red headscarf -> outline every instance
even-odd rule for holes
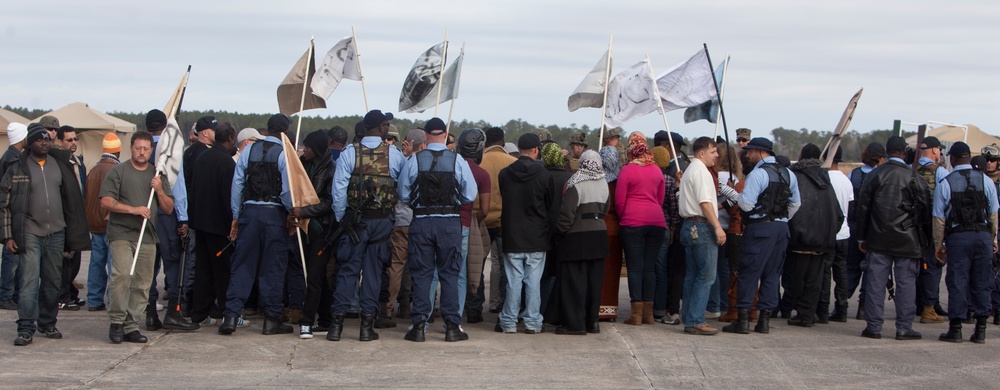
[[[637,131],[631,133],[628,138],[628,145],[626,151],[629,163],[641,166],[649,165],[654,163],[653,159],[653,155],[648,146],[646,138],[643,133]]]

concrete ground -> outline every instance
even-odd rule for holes
[[[883,340],[875,340],[859,337],[865,322],[852,319],[856,306],[851,306],[851,321],[807,328],[789,326],[782,319],[772,321],[771,334],[696,336],[684,334],[681,326],[655,325],[631,326],[618,323],[601,323],[602,333],[583,336],[556,335],[549,330],[539,335],[494,333],[496,315],[487,313],[484,323],[463,325],[471,340],[446,344],[440,320],[431,326],[425,344],[404,341],[405,326],[379,330],[380,341],[357,342],[358,319],[346,321],[343,341],[330,343],[322,334],[311,340],[299,340],[296,335],[261,336],[261,318],[251,318],[253,325],[230,336],[217,335],[215,326],[192,332],[144,332],[150,339],[149,344],[111,344],[107,339],[108,312],[62,311],[57,325],[66,337],[53,341],[36,334],[33,345],[14,348],[16,311],[0,311],[0,323],[8,324],[0,333],[0,387],[7,388],[406,388],[765,388],[1000,388],[1000,327],[989,325],[986,345],[942,343],[936,336],[947,329],[947,324],[915,324],[914,328],[925,335],[920,341],[897,341],[892,338],[894,312],[889,302]],[[621,281],[621,307],[627,309],[627,282]],[[964,334],[972,334],[968,324]]]

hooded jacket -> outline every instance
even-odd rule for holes
[[[553,175],[538,162],[528,157],[521,156],[514,162],[499,172],[498,178],[499,190],[503,197],[502,204],[501,224],[503,233],[503,252],[508,253],[541,252],[551,250],[551,231],[559,211],[552,206],[557,195]]]
[[[912,168],[895,159],[891,158],[884,164],[876,168],[868,174],[856,201],[856,210],[858,214],[858,241],[866,242],[867,250],[886,255],[911,258],[922,258],[922,254],[920,230],[917,225],[922,221],[919,210],[913,208],[920,203],[930,205],[930,193],[926,181],[919,177]],[[926,207],[926,213],[930,214],[930,207]]]
[[[790,239],[787,250],[802,252],[831,253],[835,251],[836,236],[845,218],[841,210],[827,170],[822,167],[823,160],[815,159],[805,159],[791,166],[791,171],[795,174],[798,181],[801,203],[800,208],[789,222]]]
[[[18,248],[24,248],[26,236],[24,228],[27,216],[27,199],[30,193],[31,179],[28,163],[30,149],[26,148],[22,151],[18,161],[4,174],[0,186],[0,217],[2,237],[0,241],[4,242],[13,238]],[[84,202],[77,176],[70,164],[71,151],[51,148],[48,154],[59,168],[62,175],[60,191],[64,219],[66,224],[64,250],[69,251],[90,250],[90,239]]]

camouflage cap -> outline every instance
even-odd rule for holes
[[[605,131],[603,137],[605,139],[609,139],[615,137],[621,137],[621,130],[618,128],[613,128]]]
[[[47,129],[57,129],[61,127],[59,122],[57,118],[53,116],[49,115],[45,115],[39,119],[39,123]]]
[[[751,130],[747,128],[740,128],[736,130],[736,135],[738,138],[742,138],[751,139]]]
[[[552,137],[551,138],[551,134],[548,129],[542,128],[537,128],[533,133],[539,137],[540,141],[551,141]]]
[[[576,132],[578,133],[573,133],[570,138],[570,144],[581,144],[585,146],[586,147],[587,146],[586,135],[584,132]]]

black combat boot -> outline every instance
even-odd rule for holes
[[[469,340],[468,334],[463,331],[459,325],[459,324],[446,321],[446,332],[445,341],[449,342]]]
[[[109,330],[109,338],[111,342],[115,344],[119,344],[123,342],[124,336],[124,331],[123,324],[111,324]]]
[[[375,315],[373,314],[361,314],[361,325],[359,339],[361,341],[371,341],[379,339],[379,335],[374,331]]]
[[[293,326],[282,323],[279,319],[269,317],[265,317],[265,318],[262,330],[262,335],[288,334],[293,332]]]
[[[327,340],[334,341],[338,341],[341,339],[341,335],[343,328],[343,324],[345,317],[344,313],[334,313],[332,321],[326,336]]]
[[[848,312],[848,304],[837,304],[835,307],[834,312],[829,315],[829,320],[835,322],[847,322]]]
[[[236,326],[235,321],[236,323],[236,317],[224,316],[224,318],[218,329],[218,334],[229,335],[235,332]]]
[[[168,300],[169,304],[162,323],[163,328],[171,330],[193,331],[200,328],[199,324],[192,323],[182,317],[178,310],[178,301],[175,297]]]
[[[940,334],[939,340],[948,342],[959,343],[963,342],[962,331],[962,319],[951,319],[948,332]]]
[[[421,321],[416,324],[412,325],[404,337],[405,340],[417,342],[425,342],[425,330],[424,330],[426,322],[425,321]]]
[[[769,327],[770,311],[766,310],[761,310],[759,317],[758,316],[758,321],[754,329],[755,332],[765,334],[769,334]]]
[[[739,308],[736,321],[730,324],[723,327],[723,332],[732,333],[745,334],[749,334],[749,309],[743,308]]]
[[[865,318],[865,312],[864,307],[865,303],[863,301],[859,301],[859,304],[855,319],[858,320],[864,320]]]
[[[996,325],[1000,326],[1000,309],[994,309],[993,312],[993,321],[994,325]]]
[[[975,330],[973,334],[970,339],[973,343],[981,344],[985,344],[986,335],[987,321],[988,317],[984,316],[980,317],[976,317],[976,321]]]
[[[158,316],[156,309],[155,304],[148,304],[146,310],[146,327],[147,331],[155,331],[161,329],[163,325]]]

